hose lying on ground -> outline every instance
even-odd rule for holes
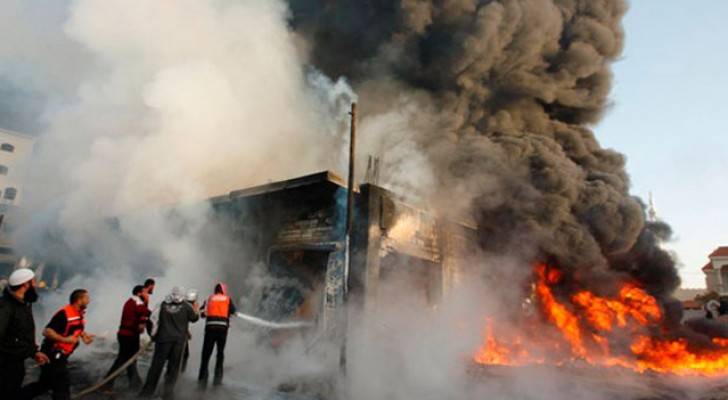
[[[80,392],[72,396],[72,400],[76,400],[93,393],[105,386],[108,383],[119,376],[123,372],[133,364],[151,345],[153,341],[149,341],[141,347],[139,351],[116,370],[92,386],[87,388]]]
[[[140,348],[138,352],[115,371],[92,386],[72,396],[72,400],[76,400],[93,393],[99,390],[112,380],[116,378],[134,363],[151,345],[152,340]],[[238,312],[234,315],[243,320],[258,326],[273,329],[296,329],[309,327],[313,326],[313,323],[300,321],[279,323],[266,320]]]
[[[275,322],[269,321],[253,316],[238,312],[234,315],[241,319],[257,326],[272,329],[297,329],[311,327],[315,325],[310,322],[303,321],[281,322]]]

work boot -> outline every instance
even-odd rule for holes
[[[198,390],[203,391],[207,389],[207,383],[208,385],[207,379],[202,379],[198,380]]]

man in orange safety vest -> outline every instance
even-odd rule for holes
[[[43,333],[45,339],[40,350],[48,356],[50,362],[42,366],[39,380],[24,387],[21,393],[21,399],[31,399],[51,390],[53,400],[70,400],[70,380],[68,368],[68,359],[82,341],[87,345],[92,343],[94,336],[85,332],[85,323],[84,315],[87,307],[90,302],[90,297],[88,291],[84,289],[76,289],[70,295],[69,304],[60,309],[53,317],[46,327]]]
[[[222,384],[224,360],[224,353],[230,320],[230,316],[236,312],[235,306],[227,291],[225,283],[218,283],[215,287],[215,291],[202,306],[202,317],[206,319],[205,333],[202,351],[202,356],[198,380],[199,385],[201,389],[206,388],[208,379],[209,368],[208,368],[213,349],[217,346],[217,351],[213,385],[217,386]]]

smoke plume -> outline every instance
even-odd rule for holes
[[[402,103],[417,104],[419,125],[407,129],[407,137],[425,157],[433,180],[417,187],[435,208],[453,210],[453,199],[464,199],[457,212],[472,214],[478,222],[480,243],[486,251],[520,253],[524,237],[535,244],[543,259],[554,260],[582,285],[596,287],[611,279],[630,277],[638,280],[654,295],[669,295],[680,283],[672,259],[657,246],[663,229],[645,223],[643,204],[630,194],[624,155],[600,146],[591,128],[607,109],[611,78],[610,64],[620,56],[624,38],[620,20],[628,8],[623,0],[553,0],[343,1],[289,0],[293,12],[292,25],[311,45],[311,62],[330,76],[348,76],[361,96],[362,112],[376,115]],[[399,168],[385,149],[382,155],[389,168]]]
[[[279,1],[205,1],[187,0],[171,3],[79,0],[54,3],[53,7],[14,1],[6,5],[11,17],[3,27],[18,40],[0,44],[0,59],[30,66],[25,80],[16,69],[3,71],[16,86],[31,80],[44,90],[45,101],[38,102],[44,113],[24,126],[42,126],[26,185],[15,238],[18,253],[60,268],[64,294],[48,299],[48,313],[65,302],[66,291],[79,286],[90,288],[93,301],[88,317],[90,330],[100,332],[117,327],[121,302],[129,296],[131,288],[148,276],[158,277],[157,302],[174,286],[194,287],[206,295],[219,279],[245,277],[251,266],[242,262],[246,246],[231,234],[227,223],[216,220],[205,198],[249,186],[327,169],[340,169],[344,145],[340,134],[349,103],[356,97],[344,80],[332,80],[304,64],[295,37],[287,27],[287,8]],[[24,96],[10,98],[19,107]]]
[[[482,250],[500,256],[473,262],[504,280],[529,273],[533,259],[555,260],[575,284],[608,291],[606,283],[626,276],[639,280],[653,295],[667,295],[680,283],[672,260],[658,245],[670,235],[668,226],[646,223],[642,203],[630,195],[624,156],[600,146],[591,129],[607,108],[611,77],[610,64],[619,57],[624,39],[620,21],[627,7],[624,0],[301,0],[264,0],[218,1],[180,0],[173,2],[76,0],[55,2],[51,9],[17,0],[7,4],[13,15],[3,27],[32,45],[9,47],[13,40],[0,43],[0,59],[22,59],[42,70],[32,79],[17,75],[24,66],[0,71],[13,87],[43,87],[43,95],[17,95],[43,110],[41,121],[24,122],[42,131],[28,187],[25,222],[15,238],[22,253],[83,272],[66,285],[91,287],[90,329],[98,331],[117,326],[120,303],[144,270],[161,277],[156,300],[173,285],[195,286],[204,291],[229,270],[245,278],[248,266],[238,264],[246,247],[213,217],[203,198],[247,186],[324,169],[342,171],[346,108],[358,96],[362,113],[360,151],[382,157],[382,183],[400,193],[410,193],[447,217],[471,216],[477,221]],[[352,335],[351,398],[473,398],[463,366],[481,339],[482,316],[499,308],[480,286],[457,294],[463,298],[436,311],[405,303],[406,294],[393,289],[380,326],[363,326]],[[272,387],[285,380],[280,373],[286,365],[317,372],[321,366],[298,354],[269,355],[248,335],[232,335],[229,361],[241,377]],[[476,388],[496,397],[561,398],[568,378],[545,394],[541,387]],[[590,395],[592,387],[575,391],[577,398],[612,398],[607,395]],[[53,38],[55,51],[47,51],[37,38]],[[183,205],[169,214],[170,204]],[[41,25],[38,14],[50,21]]]

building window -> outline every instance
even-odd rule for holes
[[[17,189],[10,187],[5,189],[4,199],[11,200],[15,200],[17,196]]]
[[[0,175],[7,175],[9,170],[8,167],[4,166],[5,165],[0,165]]]
[[[15,149],[15,146],[9,143],[2,143],[4,144],[0,145],[0,150],[13,153]]]

